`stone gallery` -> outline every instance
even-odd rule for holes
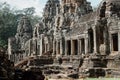
[[[34,26],[31,26],[31,24],[27,16],[23,16],[20,21],[17,28],[17,32],[15,36],[8,39],[8,51],[9,59],[14,62],[15,62],[16,67],[19,67],[27,69],[39,67],[47,77],[62,78],[72,78],[93,77],[120,77],[120,22],[120,0],[102,0],[97,9],[93,10],[91,3],[86,0],[48,0],[44,8],[42,18],[40,22]]]

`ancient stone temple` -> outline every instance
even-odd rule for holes
[[[30,21],[27,17],[23,16],[20,21],[17,28],[17,32],[15,36],[16,37],[12,37],[8,39],[8,51],[9,57],[12,61],[17,62],[18,62],[18,61],[23,59],[23,57],[27,56],[28,53],[24,51],[27,51],[26,46],[26,45],[32,37],[32,30],[33,32],[32,27]],[[25,53],[27,54],[24,54]]]
[[[35,26],[33,30],[33,38],[32,35],[32,28],[27,18],[22,18],[21,22],[19,24],[17,32],[15,38],[11,38],[9,39],[8,48],[8,54],[10,55],[10,59],[17,61],[15,60],[22,61],[17,59],[15,55],[19,55],[17,57],[23,56],[26,55],[26,57],[35,56],[36,65],[38,66],[45,65],[41,67],[46,76],[57,77],[71,78],[92,77],[120,77],[120,52],[120,29],[119,31],[120,23],[120,0],[103,0],[100,4],[97,10],[93,11],[91,4],[91,3],[86,0],[48,0],[45,6],[43,16],[41,21],[37,24]],[[20,55],[19,52],[14,52],[16,51],[20,51]],[[64,75],[59,75],[62,74]]]

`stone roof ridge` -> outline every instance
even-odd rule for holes
[[[84,15],[80,17],[78,21],[81,23],[83,22],[87,22],[93,20],[97,17],[97,11],[95,11]]]

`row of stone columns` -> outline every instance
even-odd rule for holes
[[[75,48],[75,42],[74,41],[76,40],[59,40],[61,41],[55,40],[53,42],[53,55],[67,55],[65,56],[69,55],[75,55],[87,54],[89,53],[89,39],[88,34],[87,32],[83,38],[80,38],[76,39],[77,43],[77,49],[76,49]],[[94,39],[92,40],[94,40],[93,43],[94,41],[93,46],[94,44],[93,48],[93,50],[94,48],[93,53],[97,53],[98,51],[98,46],[96,40],[97,42],[96,33],[96,29],[94,29],[93,32]],[[76,53],[76,51],[75,50],[77,50],[77,54]],[[69,53],[70,50],[70,54]]]
[[[52,48],[54,53],[54,51],[53,47],[55,46],[54,43],[56,42],[52,41],[53,40],[49,37],[44,37],[44,35],[42,35],[40,36],[41,40],[40,38],[38,45],[40,46],[38,50],[39,50],[39,54],[40,56],[44,54],[45,53],[51,52]]]
[[[77,55],[81,54],[82,53],[82,49],[81,48],[82,47],[82,44],[81,43],[82,43],[81,39],[79,39],[77,40],[77,45],[75,45],[75,43],[74,40],[66,40],[63,43],[62,40],[61,41],[53,41],[53,55],[68,55],[68,52],[70,50],[71,55],[75,55],[76,53],[77,52]],[[84,51],[85,51],[85,53],[88,53],[88,38],[83,39],[85,40],[85,45],[84,45],[84,48],[85,50]],[[69,45],[68,45],[68,41],[70,41],[71,48],[70,49],[68,48]],[[77,49],[76,48],[75,46],[77,46]],[[77,51],[76,51],[77,50]]]
[[[53,43],[53,55],[63,55],[65,52],[65,43],[64,39],[60,39],[62,40],[54,40]]]
[[[77,50],[77,55],[86,54],[90,53],[89,52],[89,44],[90,46],[89,41],[89,36],[87,32],[85,35],[86,36],[84,36],[81,38],[76,39],[77,41],[77,49],[75,49],[75,45],[74,40],[68,40],[62,39],[58,40],[54,40],[52,45],[51,47],[48,43],[47,45],[45,44],[46,45],[42,44],[44,43],[42,39],[41,43],[42,42],[40,45],[42,45],[41,50],[39,51],[43,51],[40,53],[43,53],[44,49],[44,47],[42,46],[45,46],[45,52],[49,51],[49,48],[52,47],[53,49],[53,55],[68,55],[70,54],[68,54],[68,51],[69,49],[71,54],[69,55],[73,55],[76,55],[75,50]],[[92,53],[98,53],[99,51],[99,45],[97,41],[97,33],[96,28],[93,29],[93,33],[94,39],[93,37],[94,42],[93,40],[94,44],[93,42],[94,46],[93,47],[94,51],[93,49],[94,52]],[[70,50],[68,46],[68,41],[70,41],[70,46],[71,44]],[[119,51],[120,49],[120,45],[118,45],[119,47]],[[120,39],[119,36],[118,39]],[[119,33],[118,35],[120,35]]]
[[[19,53],[15,54],[17,53],[10,55],[10,60],[16,63],[17,63],[23,59],[24,58],[23,54]]]

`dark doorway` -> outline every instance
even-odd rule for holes
[[[93,30],[91,29],[88,30],[89,42],[89,53],[93,53],[94,47],[94,39]]]
[[[67,42],[68,51],[67,49],[67,54],[70,55],[71,55],[71,41],[69,39]]]
[[[60,54],[60,42],[58,42],[58,54]]]
[[[100,28],[100,34],[99,32],[100,37],[99,35],[100,39],[98,40],[100,40],[100,44],[104,44],[104,33],[102,32],[104,32],[102,28]]]
[[[84,53],[85,53],[85,43],[84,39],[81,39],[81,52]]]
[[[54,55],[56,55],[56,42],[55,40],[54,47]]]
[[[112,34],[112,40],[113,42],[112,41],[113,45],[113,51],[118,51],[118,33],[114,33],[116,34]]]
[[[78,41],[77,40],[73,40],[74,46],[74,54],[77,55],[78,53]]]

